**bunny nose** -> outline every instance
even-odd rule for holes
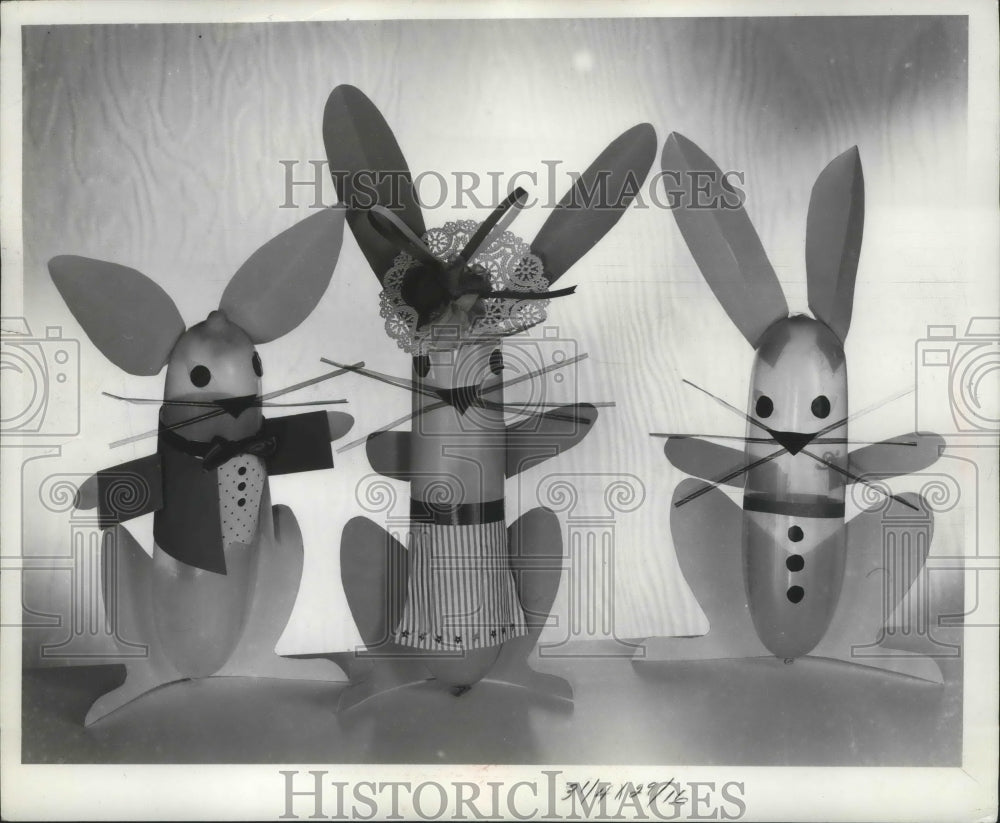
[[[213,310],[208,316],[205,323],[208,330],[221,332],[231,323],[225,313],[221,310]]]
[[[817,434],[813,433],[805,433],[778,431],[767,428],[767,430],[778,443],[786,449],[793,455],[795,455],[809,444]]]

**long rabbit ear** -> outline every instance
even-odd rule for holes
[[[114,364],[133,375],[148,376],[157,374],[166,363],[174,345],[185,330],[185,325],[173,301],[160,286],[136,270],[113,263],[77,256],[56,256],[49,261],[48,266],[52,280],[72,313],[96,347]]]
[[[344,218],[344,208],[338,207],[324,209],[294,225],[263,245],[240,267],[227,286],[220,302],[220,309],[257,344],[269,342],[286,334],[305,320],[318,304],[330,282],[342,245]]]
[[[788,315],[788,306],[778,280],[743,205],[734,203],[734,192],[724,189],[721,169],[697,146],[679,133],[672,133],[667,139],[662,155],[662,166],[667,179],[684,190],[683,199],[672,210],[681,233],[700,270],[727,314],[755,349],[766,328]],[[705,181],[709,183],[707,193],[700,183]]]
[[[531,250],[543,261],[545,274],[551,285],[581,258],[613,227],[640,191],[655,157],[657,140],[654,128],[647,122],[631,128],[614,140],[580,177],[562,199],[545,222],[531,245]]]
[[[859,153],[856,145],[831,161],[817,179],[812,191],[807,220],[806,261],[809,305],[815,316],[829,326],[843,343],[847,335],[851,321],[855,283],[862,241],[864,218],[864,181]]]
[[[377,204],[389,209],[402,220],[417,237],[423,236],[425,226],[406,161],[391,130],[380,112],[365,94],[351,85],[340,85],[332,91],[326,105],[323,124],[323,136],[331,173],[341,201],[346,206],[348,223],[362,251],[380,282],[391,267],[400,250],[383,236],[368,219],[366,211]]]

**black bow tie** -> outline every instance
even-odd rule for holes
[[[161,428],[160,436],[174,448],[193,456],[202,458],[202,470],[211,471],[239,454],[248,454],[264,458],[274,455],[277,447],[276,437],[260,433],[238,440],[229,440],[220,436],[213,438],[211,442],[189,440],[168,429]]]
[[[221,437],[217,437],[212,440],[209,448],[204,457],[202,469],[207,471],[216,468],[236,456],[243,454],[248,454],[264,458],[268,457],[274,454],[276,450],[276,439],[272,436],[266,436],[258,434],[238,441],[231,441]]]

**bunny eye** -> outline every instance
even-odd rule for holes
[[[504,368],[504,363],[501,349],[497,348],[491,354],[489,362],[491,372],[496,375],[501,374]]]
[[[263,369],[261,359],[258,353],[254,351],[252,358],[252,365],[254,373],[259,377],[262,377]]]
[[[814,416],[821,419],[825,418],[830,414],[831,408],[831,404],[828,398],[824,395],[820,395],[813,400],[811,406],[811,410]]]
[[[773,402],[767,395],[761,395],[756,402],[755,407],[755,411],[758,417],[763,418],[769,418],[773,412],[774,408]]]
[[[196,365],[191,371],[189,376],[193,385],[200,388],[205,386],[211,381],[211,373],[209,369],[202,365]]]

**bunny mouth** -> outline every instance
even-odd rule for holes
[[[764,427],[776,442],[793,455],[797,454],[814,440],[818,436],[819,432],[807,433],[780,431]]]
[[[263,398],[258,393],[234,397],[227,396],[215,398],[206,396],[186,398],[166,399],[160,401],[163,406],[186,407],[197,409],[220,410],[235,419],[251,408],[263,406]]]
[[[243,396],[228,398],[221,398],[211,402],[212,404],[222,409],[233,418],[238,418],[244,411],[261,405],[262,399],[259,394],[252,394]]]

